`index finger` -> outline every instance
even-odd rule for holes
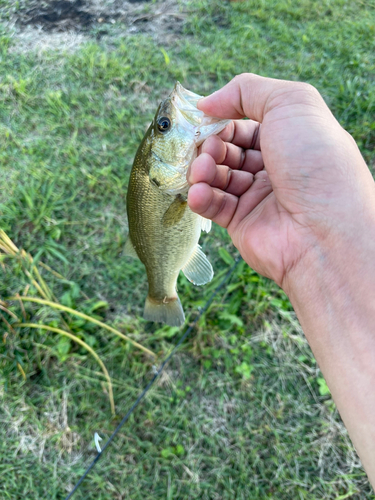
[[[260,123],[252,120],[232,120],[218,135],[224,142],[231,143],[245,150],[251,149],[260,150]]]

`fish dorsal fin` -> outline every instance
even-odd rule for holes
[[[212,280],[213,276],[213,269],[208,259],[201,249],[200,245],[197,245],[191,256],[188,261],[182,269],[187,279],[196,285],[202,285]]]
[[[212,221],[209,219],[203,218],[202,216],[201,229],[207,233],[210,232],[212,225]]]
[[[127,256],[135,258],[139,258],[133,245],[131,241],[130,236],[128,236],[126,241],[125,244],[124,251],[124,255]]]
[[[171,227],[177,224],[182,218],[185,212],[187,206],[187,202],[181,195],[177,195],[162,217],[162,223],[164,227]]]

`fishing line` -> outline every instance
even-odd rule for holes
[[[64,500],[70,500],[81,485],[86,477],[93,468],[108,447],[114,439],[122,427],[127,421],[139,404],[144,398],[162,372],[164,368],[181,345],[191,332],[198,321],[208,309],[216,295],[229,279],[240,261],[242,257],[238,256],[235,261],[222,280],[213,292],[208,300],[197,316],[168,355],[161,364],[159,368],[155,372],[152,378],[145,387],[106,442],[101,450],[97,454],[66,498]]]

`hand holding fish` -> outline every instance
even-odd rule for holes
[[[375,486],[375,331],[375,183],[352,137],[339,125],[315,88],[303,83],[282,81],[246,74],[236,77],[223,88],[198,103],[198,108],[209,115],[235,120],[216,137],[211,137],[200,147],[200,154],[191,165],[187,177],[190,184],[188,203],[191,210],[226,227],[235,245],[249,265],[262,274],[276,281],[288,294],[339,410],[371,481]],[[238,120],[245,116],[251,120]]]
[[[315,88],[307,84],[269,79],[245,74],[234,78],[228,85],[198,103],[198,108],[210,115],[235,119],[219,135],[210,137],[201,147],[201,153],[191,165],[187,180],[193,185],[189,191],[188,204],[192,210],[226,228],[243,257],[255,270],[271,278],[284,288],[288,287],[289,273],[310,248],[336,238],[338,234],[347,233],[349,224],[351,234],[360,233],[369,221],[353,220],[352,213],[358,211],[373,218],[375,187],[371,175],[353,139],[338,123]],[[237,120],[246,116],[251,120]]]

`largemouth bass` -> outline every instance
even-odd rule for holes
[[[181,269],[187,278],[196,285],[202,285],[210,281],[213,276],[212,266],[198,244],[201,230],[208,232],[212,222],[192,212],[187,205],[188,184],[186,178],[187,170],[197,154],[197,147],[210,135],[219,133],[229,121],[207,116],[196,107],[198,100],[202,97],[185,89],[177,82],[171,94],[160,104],[153,121],[147,131],[137,151],[130,176],[127,197],[127,208],[129,227],[129,234],[125,247],[125,254],[139,258],[145,266],[148,279],[149,289],[144,308],[144,318],[149,321],[162,322],[172,326],[179,326],[184,323],[185,317],[176,289],[177,279]]]

